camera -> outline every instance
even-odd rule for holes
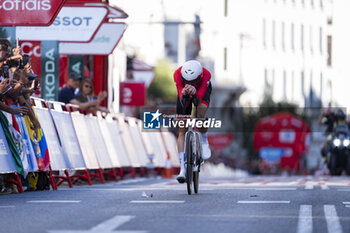
[[[17,67],[21,69],[24,69],[25,65],[27,64],[29,60],[29,56],[27,55],[23,55],[23,59],[21,60],[8,60],[7,59],[6,64],[10,67],[8,68]]]

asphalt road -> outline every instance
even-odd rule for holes
[[[188,196],[186,190],[186,186],[170,179],[140,178],[118,182],[110,182],[103,185],[97,184],[90,186],[85,185],[72,188],[61,188],[57,191],[27,192],[22,194],[0,195],[0,232],[31,232],[35,233],[44,232],[56,233],[81,232],[138,232],[239,232],[327,232],[331,233],[350,232],[350,179],[346,177],[308,177],[304,176],[282,177],[257,176],[244,178],[201,178],[199,194]]]

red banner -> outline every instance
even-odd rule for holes
[[[120,83],[120,105],[135,106],[143,106],[145,103],[145,88],[144,83],[128,83],[122,82],[124,83]]]
[[[232,142],[234,137],[233,134],[208,134],[208,141],[211,148],[212,150],[218,154],[220,154],[220,152]]]
[[[65,0],[0,0],[0,26],[48,26],[53,23],[55,18],[64,4]]]

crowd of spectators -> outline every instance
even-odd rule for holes
[[[13,48],[9,40],[0,38],[0,123],[2,127],[13,158],[15,162],[17,171],[21,176],[23,182],[31,183],[28,178],[24,179],[27,175],[18,171],[21,166],[21,153],[14,137],[11,133],[11,115],[13,119],[15,115],[24,117],[29,119],[29,124],[30,128],[33,132],[34,138],[42,134],[40,123],[32,107],[30,96],[38,91],[40,84],[39,78],[32,70],[30,58],[26,55],[22,55],[20,45]],[[106,91],[100,92],[97,96],[94,96],[94,89],[92,81],[89,78],[83,77],[74,72],[69,74],[69,78],[66,84],[60,89],[58,101],[70,104],[77,105],[79,109],[87,113],[94,113],[97,111],[103,111],[107,112],[106,108],[100,106],[101,102],[107,97]],[[0,174],[0,194],[12,192],[16,187],[5,181],[13,178],[10,175]],[[23,164],[22,169],[23,172]]]

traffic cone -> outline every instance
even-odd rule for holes
[[[171,165],[170,155],[171,154],[167,153],[167,159],[165,165],[163,177],[166,178],[173,178],[174,172],[173,174],[173,169]]]

